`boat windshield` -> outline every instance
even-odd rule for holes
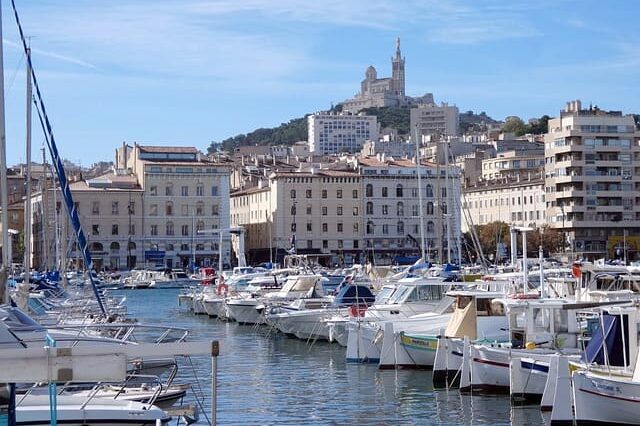
[[[398,303],[413,302],[429,300],[438,300],[442,299],[444,292],[443,286],[439,285],[401,285],[389,300],[389,303]]]
[[[42,326],[17,307],[4,307],[0,309],[0,320],[4,323],[11,328],[23,328],[44,329]]]
[[[380,290],[376,296],[375,304],[383,304],[387,303],[390,298],[397,288],[398,287],[392,286],[385,286]]]

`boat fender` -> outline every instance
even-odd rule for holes
[[[366,309],[367,311],[367,306],[365,305],[358,305],[354,304],[349,307],[349,315],[353,317],[363,317],[365,314]]]
[[[515,293],[517,294],[512,294],[511,293],[510,298],[515,299],[521,299],[525,300],[530,299],[538,299],[540,298],[539,294],[535,293]]]

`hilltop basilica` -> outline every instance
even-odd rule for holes
[[[391,58],[392,68],[392,76],[389,78],[378,78],[376,69],[372,66],[368,67],[365,73],[365,78],[361,83],[361,88],[359,93],[353,98],[342,102],[343,111],[352,113],[356,113],[363,109],[373,107],[382,107],[391,106],[396,107],[419,103],[433,104],[433,94],[427,94],[420,98],[412,98],[405,95],[405,58],[401,56],[400,43],[400,39],[397,37],[395,56]]]

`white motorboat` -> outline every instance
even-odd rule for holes
[[[363,318],[352,319],[347,328],[349,334],[347,340],[347,362],[356,362],[379,363],[383,341],[383,324],[387,321],[393,320],[395,323],[417,315],[431,313],[443,314],[450,310],[454,299],[450,297],[445,297],[445,293],[451,288],[452,283],[440,278],[407,277],[399,279],[396,283],[385,284],[378,293],[374,304],[367,309]],[[402,331],[403,327],[397,326],[394,331]]]
[[[541,398],[544,388],[550,357],[560,351],[566,355],[579,355],[582,350],[579,338],[582,332],[573,302],[565,299],[541,299],[535,294],[517,294],[512,297],[494,300],[493,304],[502,304],[509,320],[508,342],[504,343],[476,342],[470,345],[469,353],[465,353],[463,362],[469,362],[470,382],[462,388],[469,388],[475,391],[510,392],[513,401],[523,401]],[[520,362],[511,362],[512,357],[521,358]],[[462,344],[458,343],[458,351],[461,351]],[[511,390],[511,382],[517,385]],[[512,380],[511,375],[519,375]]]
[[[158,419],[161,424],[166,424],[171,420],[166,412],[155,406],[132,401],[106,398],[99,398],[89,399],[85,397],[58,395],[57,400],[57,419],[59,424],[74,426],[120,426],[124,425],[141,426],[156,426]],[[50,425],[51,415],[48,395],[27,395],[22,398],[18,398],[16,405],[16,415],[17,425],[31,426]]]
[[[440,311],[443,303],[451,304],[453,298],[445,298],[445,293],[451,289],[452,283],[440,278],[407,277],[399,280],[394,284],[384,286],[379,293],[374,304],[366,310],[365,318],[378,321],[405,318],[428,312]]]
[[[78,391],[65,390],[65,395],[88,398],[107,398],[128,401],[132,401],[149,404],[150,403],[160,408],[168,408],[186,395],[189,385],[177,385],[173,384],[167,386],[159,384],[155,385],[142,384],[138,386],[102,385],[94,389]]]
[[[433,368],[436,358],[440,331],[444,329],[444,338],[461,338],[467,335],[470,339],[477,340],[493,341],[506,339],[506,334],[502,329],[507,326],[507,319],[501,305],[492,308],[492,299],[504,296],[503,292],[476,290],[455,290],[446,294],[455,298],[453,314],[433,315],[425,314],[413,317],[411,323],[407,320],[403,321],[404,329],[392,339],[385,339],[389,347],[385,347],[383,342],[383,353],[394,354],[380,361],[381,368],[392,368],[396,366],[418,368]],[[434,383],[439,382],[439,376],[448,373],[440,372],[434,368]]]
[[[640,417],[640,378],[637,370],[632,378],[615,377],[595,373],[588,371],[575,371],[572,376],[573,386],[573,401],[575,412],[575,420],[577,425],[588,424],[607,424],[638,425]]]
[[[142,270],[132,270],[130,275],[124,279],[123,284],[124,288],[131,289],[138,289],[149,288],[151,281],[161,272],[154,270],[150,270],[144,269]]]
[[[366,310],[375,298],[367,286],[357,285],[347,285],[340,288],[338,295],[334,297],[328,297],[317,299],[298,299],[290,304],[274,308],[265,314],[266,322],[283,333],[302,339],[318,339],[330,340],[331,331],[327,326],[325,320],[337,316],[346,316],[352,313]]]
[[[157,273],[153,276],[149,284],[149,288],[182,288],[191,285],[195,283],[184,271],[180,270],[165,270],[165,271]]]
[[[307,275],[294,275],[288,276],[286,281],[283,286],[279,291],[268,293],[264,296],[251,292],[228,298],[226,302],[229,317],[241,324],[247,324],[251,325],[264,323],[264,313],[267,306],[284,304],[303,297],[310,298],[315,298],[323,295],[321,282],[324,278],[320,275],[311,274]]]

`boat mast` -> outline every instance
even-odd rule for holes
[[[46,197],[47,189],[47,168],[45,148],[41,148],[42,153],[43,167],[43,171],[41,189],[42,196],[41,197],[42,226],[42,242],[43,250],[42,248],[43,258],[43,265],[46,270],[48,267],[48,255],[49,249],[47,239],[47,229],[48,225],[47,214],[48,209],[47,206],[47,195]]]
[[[31,201],[32,188],[31,187],[31,168],[32,164],[31,155],[31,134],[32,112],[31,106],[32,90],[31,71],[30,67],[31,61],[27,58],[26,93],[26,182],[26,189],[24,227],[24,253],[23,264],[25,271],[25,283],[28,285],[30,281],[31,259],[31,236],[32,232]],[[31,52],[30,47],[27,50],[27,57],[30,58]]]
[[[10,299],[8,286],[6,280],[7,275],[10,267],[9,250],[8,198],[7,172],[6,149],[5,109],[4,94],[3,44],[0,41],[0,180],[0,206],[2,210],[1,218],[2,226],[2,268],[0,268],[0,288],[4,286],[4,291],[0,291],[0,302],[8,303]],[[0,40],[2,33],[2,17],[0,11]]]
[[[452,203],[450,203],[451,194],[449,182],[449,142],[445,139],[445,188],[446,194],[444,204],[447,208],[447,216],[446,214],[447,222],[446,221],[447,229],[447,263],[451,264],[451,235],[452,231],[451,228],[452,222],[451,217],[452,207]]]
[[[58,216],[58,208],[56,182],[55,176],[52,169],[53,198],[53,210],[54,218],[53,222],[54,240],[54,263],[53,270],[60,270],[60,244]]]
[[[436,142],[436,174],[437,178],[436,181],[436,197],[437,215],[436,220],[437,224],[436,226],[437,250],[439,263],[442,264],[444,260],[443,251],[443,222],[442,217],[443,213],[442,208],[441,177],[440,164],[440,139],[438,138]]]
[[[420,156],[419,145],[420,147],[418,126],[416,125],[415,135],[416,155],[416,163],[417,179],[418,189],[420,220],[420,242],[421,258],[423,262],[426,262],[427,260],[425,256],[425,234],[424,219],[423,202],[422,185],[421,181],[422,175],[420,160]]]

